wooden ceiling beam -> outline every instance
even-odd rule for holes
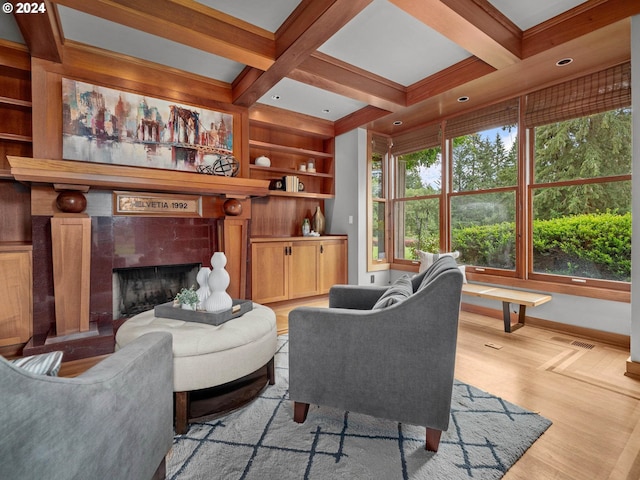
[[[304,0],[285,22],[276,34],[276,52],[280,52],[274,64],[267,70],[260,74],[259,78],[250,85],[239,84],[234,89],[234,104],[248,107],[257,102],[259,98],[297,67],[348,22],[370,4],[373,0]]]
[[[316,136],[325,139],[333,138],[335,135],[334,122],[267,105],[261,104],[256,104],[249,109],[249,119],[252,125],[262,125],[272,127],[277,129],[286,126],[286,131],[297,131],[304,134]]]
[[[402,85],[376,75],[320,52],[315,52],[296,69],[291,72],[288,77],[295,80],[338,94],[364,102],[381,109],[394,110],[400,107],[406,106],[406,88]]]
[[[525,31],[523,35],[523,44],[522,48],[523,58],[530,57],[594,31],[640,13],[640,2],[625,0],[607,0],[605,1],[588,1],[551,19]]]
[[[335,136],[341,135],[361,126],[382,118],[387,116],[393,112],[372,106],[367,106],[334,122]]]
[[[422,80],[408,87],[407,96],[407,105],[412,105],[426,99],[442,93],[446,91],[482,77],[497,70],[474,56],[464,60]]]
[[[162,0],[95,0],[88,2],[84,0],[55,0],[58,4],[126,26],[173,41],[250,66],[266,71],[275,61],[275,41],[273,33],[212,9],[207,8],[195,2]]]
[[[418,2],[414,0],[389,0],[390,2],[424,23],[483,61],[497,69],[503,68],[518,62],[521,57],[522,31],[506,17],[502,14],[486,0],[422,0]]]
[[[14,17],[32,57],[39,58],[59,63],[62,62],[62,46],[61,37],[57,20],[53,6],[49,0],[43,2],[46,11],[43,13],[37,13],[27,14],[14,12]]]

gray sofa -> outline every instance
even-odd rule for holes
[[[406,298],[390,306],[372,309],[389,287],[339,285],[332,288],[329,295],[329,308],[298,307],[289,313],[289,339],[290,399],[294,401],[294,421],[305,422],[309,404],[324,405],[426,427],[426,449],[437,452],[441,432],[448,429],[454,371],[458,323],[463,276],[452,257],[442,257],[428,269],[408,281],[411,289]]]
[[[0,358],[0,424],[3,430],[0,440],[0,479],[36,480],[99,479],[145,480],[164,477],[165,456],[172,446],[173,434],[172,394],[173,374],[172,336],[167,333],[154,333],[145,335],[75,378],[62,378],[31,374]]]

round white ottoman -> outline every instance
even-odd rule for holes
[[[274,384],[273,360],[277,344],[276,316],[272,309],[253,302],[253,309],[245,314],[217,326],[160,317],[156,317],[153,310],[146,311],[125,321],[116,333],[116,349],[121,348],[145,333],[161,331],[171,333],[173,337],[174,392],[176,392],[176,433],[185,433],[188,428],[188,392],[218,386],[246,376],[267,365],[269,383]]]

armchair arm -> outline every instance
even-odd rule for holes
[[[171,446],[173,436],[172,411],[173,360],[171,334],[153,333],[141,337],[75,379],[38,376],[23,372],[5,362],[0,362],[0,379],[2,383],[0,420],[4,426],[5,433],[0,440],[0,478],[63,478],[67,479],[106,478],[114,479],[151,478]]]
[[[358,285],[335,285],[330,289],[329,296],[329,308],[342,308],[364,310],[370,310],[383,293],[387,290],[388,286],[384,286],[368,285],[364,286]]]

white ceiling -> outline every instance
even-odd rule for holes
[[[405,88],[473,56],[469,51],[386,0],[374,0],[317,49],[320,52]],[[175,38],[170,40],[54,3],[59,17],[63,39],[93,46],[231,84],[247,65],[181,43]],[[336,121],[367,106],[362,98],[351,98],[285,77],[260,97],[258,103],[279,107],[319,118]],[[299,4],[301,0],[199,0],[200,8],[207,7],[258,27],[257,31],[273,35]],[[583,3],[585,0],[487,0],[521,30],[526,30]],[[14,42],[25,43],[13,15],[0,15],[0,38]],[[191,0],[182,0],[186,5]]]

